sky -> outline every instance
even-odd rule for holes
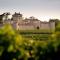
[[[22,16],[24,17],[28,17],[33,16],[43,21],[47,21],[52,18],[55,19],[53,18],[60,19],[60,0],[0,0],[0,14],[6,12],[11,12],[12,15],[14,12],[19,12],[24,15]]]

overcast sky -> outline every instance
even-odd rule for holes
[[[17,12],[21,12],[22,13],[24,17],[34,16],[39,19],[44,20],[48,20],[50,18],[56,18],[60,19],[60,0],[0,0],[0,14],[4,12],[9,12],[14,13],[16,11]]]

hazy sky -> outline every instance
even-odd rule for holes
[[[60,0],[0,0],[0,13],[7,12],[7,11],[13,13],[16,11],[17,12],[21,12],[22,13],[24,17],[34,16],[42,20],[48,20],[50,18],[56,18],[60,19]]]

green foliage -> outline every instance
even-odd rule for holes
[[[32,39],[27,38],[27,40],[22,34],[16,33],[18,32],[14,30],[11,26],[12,25],[8,25],[8,24],[4,26],[0,29],[0,60],[30,60],[28,59],[33,60],[50,60],[48,59],[55,60],[51,58],[53,57],[54,58],[55,53],[57,53],[59,49],[58,47],[60,46],[60,31],[57,31],[49,35],[47,34],[42,35],[44,34],[39,35],[41,34],[33,34],[29,36],[32,36]],[[42,40],[38,40],[41,38],[43,38],[44,36],[44,39]],[[46,37],[47,39],[46,41],[45,39]],[[8,58],[7,56],[8,54]]]
[[[19,49],[20,51],[19,47],[20,43],[21,45],[23,41],[21,36],[17,33],[15,32],[11,26],[12,25],[8,25],[8,24],[4,26],[0,29],[0,47],[4,47],[0,49],[2,53],[1,52],[0,54],[3,55],[3,53],[6,49],[7,52],[10,52],[15,51],[15,52]],[[22,50],[21,49],[21,51],[22,51]]]

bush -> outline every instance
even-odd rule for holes
[[[18,33],[17,34],[17,30],[16,32],[10,25],[6,25],[0,29],[0,60],[50,60],[48,59],[53,60],[58,60],[59,57],[59,60],[60,60],[59,53],[60,55],[60,39],[58,39],[58,38],[60,34],[60,31],[59,33],[57,32],[53,33],[51,36],[47,36],[49,37],[49,39],[44,41],[43,39],[43,41],[37,40],[32,40],[34,39],[28,40],[30,39],[27,40]]]

